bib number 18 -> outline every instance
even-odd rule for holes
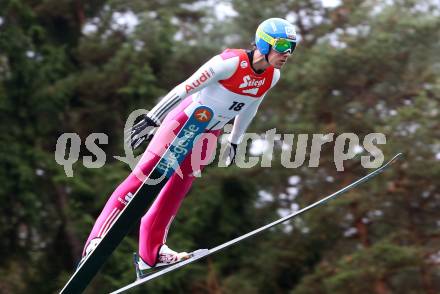
[[[242,103],[234,101],[232,105],[229,108],[229,110],[240,111],[245,104],[246,103]]]

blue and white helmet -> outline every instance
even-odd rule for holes
[[[255,39],[255,43],[257,48],[261,53],[265,55],[269,53],[271,44],[269,43],[271,38],[275,39],[286,39],[290,41],[295,45],[297,41],[296,36],[296,31],[294,26],[285,19],[277,18],[270,18],[261,23],[258,27],[256,32]],[[272,38],[267,37],[269,36]]]

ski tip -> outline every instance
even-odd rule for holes
[[[390,164],[394,162],[398,159],[402,157],[403,157],[403,153],[400,152],[396,154],[389,162]]]
[[[385,169],[395,162],[398,159],[403,156],[403,153],[399,152],[401,153],[398,153],[392,157],[389,161],[384,164],[379,168],[377,169],[383,171]]]

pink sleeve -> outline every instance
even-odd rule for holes
[[[224,60],[238,56],[239,56],[238,52],[235,51],[237,50],[227,49],[223,51],[220,55],[223,60]]]

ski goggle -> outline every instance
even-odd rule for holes
[[[275,51],[279,53],[290,53],[290,55],[294,51],[296,46],[296,42],[293,41],[285,38],[274,38],[269,35],[263,31],[259,28],[257,30],[257,35],[266,42],[270,44]]]

